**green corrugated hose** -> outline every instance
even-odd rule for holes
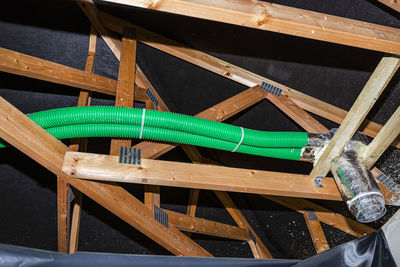
[[[59,139],[65,139],[83,137],[106,137],[139,138],[141,127],[140,125],[108,124],[80,124],[78,125],[72,125],[49,128],[45,129],[52,135]],[[167,129],[150,127],[144,127],[142,138],[145,139],[155,140],[193,145],[223,150],[232,151],[238,144],[230,142],[199,135]],[[268,148],[254,147],[242,144],[237,148],[236,152],[262,156],[295,160],[299,160],[301,155],[301,148]]]
[[[105,106],[92,106],[90,107],[78,107],[54,109],[35,113],[29,115],[30,118],[44,128],[75,124],[118,124],[141,125],[143,112],[142,109]],[[163,112],[150,110],[146,110],[144,125],[149,126],[187,132],[199,135],[206,136],[231,142],[237,143],[241,140],[242,132],[240,127],[190,116],[168,112]],[[244,137],[242,144],[251,146],[262,147],[303,147],[307,145],[308,139],[307,133],[303,132],[267,132],[248,129],[244,129]]]
[[[77,107],[56,109],[29,114],[30,118],[59,139],[82,137],[116,137],[139,138],[143,113],[142,109],[125,108],[106,106],[94,106],[92,107]],[[242,139],[242,131],[240,127],[175,113],[146,110],[143,131],[143,138],[148,139],[188,144],[232,151]],[[236,151],[243,153],[296,160],[300,159],[301,148],[307,145],[308,137],[307,133],[297,132],[265,132],[247,129],[243,129],[244,137],[241,144]],[[0,143],[0,148],[6,145]]]

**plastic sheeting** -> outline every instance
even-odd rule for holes
[[[388,267],[397,266],[394,260],[384,234],[382,230],[380,229],[364,237],[342,244],[322,253],[309,258],[297,264],[296,266],[327,266],[347,266],[356,267],[360,266]]]
[[[0,266],[37,267],[35,266],[45,267],[49,266],[54,267],[59,267],[66,266],[71,267],[78,266],[93,267],[126,266],[160,266],[167,267],[188,266],[192,267],[203,266],[235,267],[248,266],[268,266],[287,267],[295,265],[298,261],[294,260],[261,260],[249,259],[227,258],[210,258],[188,257],[142,255],[132,255],[80,252],[68,255],[60,253],[15,246],[0,244]]]
[[[348,242],[317,255],[303,261],[293,260],[280,260],[276,259],[270,260],[243,259],[231,258],[206,258],[163,256],[135,255],[110,254],[102,253],[90,253],[80,252],[70,255],[47,251],[0,244],[0,266],[19,266],[23,267],[44,266],[83,266],[87,267],[118,266],[161,266],[165,267],[180,266],[188,266],[192,267],[218,265],[219,267],[230,266],[275,266],[279,267],[294,266],[349,266],[353,267],[362,266],[390,267],[396,265],[386,241],[386,239],[382,230],[378,231],[367,236]]]

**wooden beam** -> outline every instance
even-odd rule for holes
[[[350,110],[343,122],[315,165],[310,175],[311,179],[315,179],[317,177],[325,177],[329,171],[332,159],[340,155],[344,148],[357,130],[368,113],[400,65],[400,58],[397,56],[392,56],[388,55],[383,57]]]
[[[102,183],[91,181],[86,181],[78,179],[72,179],[67,176],[66,181],[101,205],[156,242],[177,256],[193,256],[208,257],[212,255],[206,251],[185,235],[179,231],[170,223],[168,228],[167,228],[155,221],[153,212],[142,203],[118,185],[111,183]]]
[[[400,133],[400,107],[398,107],[391,117],[386,123],[385,125],[378,134],[363,152],[363,158],[364,162],[367,166],[367,167],[371,168],[374,164],[380,157],[383,153],[396,137],[398,137]]]
[[[326,238],[322,227],[319,221],[318,220],[314,220],[305,212],[304,211],[303,216],[304,218],[311,237],[315,250],[317,254],[321,253],[327,250],[330,248]]]
[[[225,207],[238,226],[245,229],[253,235],[255,240],[249,240],[249,244],[255,258],[269,258],[269,259],[273,258],[271,254],[257,234],[252,228],[242,213],[237,207],[227,192],[217,191],[213,191]]]
[[[143,88],[149,89],[156,98],[158,101],[158,103],[157,110],[164,111],[170,111],[169,109],[163,100],[155,89],[151,83],[147,78],[143,72],[139,67],[140,66],[136,65],[136,81],[137,85]]]
[[[377,0],[381,3],[397,11],[398,12],[400,12],[400,2],[397,0]]]
[[[97,75],[45,60],[3,48],[0,48],[0,71],[37,79],[74,87],[90,91],[112,95],[116,95],[117,81]],[[140,101],[144,101],[147,99],[144,88],[137,88],[135,97]]]
[[[282,95],[278,97],[272,94],[268,94],[267,99],[271,102],[289,117],[293,120],[309,133],[324,133],[330,131],[310,115],[298,106],[286,95]]]
[[[187,209],[187,210],[186,214],[192,217],[194,217],[196,212],[198,199],[199,195],[199,190],[197,189],[191,189],[190,191],[188,204]]]
[[[117,59],[120,60],[121,54],[121,49],[122,45],[121,41],[115,33],[105,28],[98,18],[98,11],[93,1],[91,0],[75,0],[80,7],[96,30],[100,35],[112,52]],[[136,70],[135,81],[137,84],[145,89],[149,88],[156,97],[158,94],[151,85],[138,65],[136,65]],[[144,90],[139,90],[135,89],[135,99],[143,102],[147,100]],[[159,106],[162,107],[164,103],[160,101]],[[134,26],[126,26],[129,28],[137,28]],[[120,34],[124,33],[123,32],[123,28],[122,26]]]
[[[398,29],[336,16],[260,1],[236,1],[234,2],[226,0],[215,1],[195,0],[170,0],[166,1],[140,0],[102,0],[104,1],[171,13],[215,21],[269,31],[340,44],[390,53],[400,54],[400,30]]]
[[[115,104],[115,106],[133,108],[134,104],[134,94],[135,96],[134,87],[135,77],[136,55],[136,46],[137,46],[135,29],[131,28],[125,28],[122,41],[122,47],[121,60],[119,66],[117,89]],[[110,155],[118,155],[121,147],[131,147],[131,139],[118,139],[114,138],[111,140]]]
[[[319,221],[336,228],[348,234],[352,235],[356,237],[361,237],[367,234],[371,233],[375,231],[374,229],[367,226],[356,221],[346,217],[340,214],[332,212],[332,211],[314,203],[303,199],[297,198],[291,198],[285,197],[273,196],[261,195],[265,198],[268,199],[288,208],[295,210],[300,213],[305,214],[307,210],[312,209],[315,213]]]
[[[112,32],[108,31],[103,25],[97,18],[97,10],[93,1],[91,0],[75,0],[81,9],[85,14],[91,23],[95,28],[107,45],[119,61],[121,54],[121,42],[117,35]],[[123,30],[120,31],[121,35]],[[135,28],[134,26],[130,28]]]
[[[119,164],[117,156],[72,152],[67,152],[65,158],[63,171],[75,178],[134,183],[204,189],[238,192],[302,197],[335,200],[341,200],[341,196],[333,179],[327,179],[325,188],[316,188],[309,176],[304,175],[232,168],[209,165],[203,165],[143,159],[140,166],[125,164]]]
[[[268,93],[267,98],[290,118],[294,120],[298,124],[308,132],[322,133],[330,131],[306,112],[290,100],[290,98],[284,95],[278,97]],[[329,246],[324,233],[321,225],[318,219],[314,219],[310,218],[306,212],[302,212],[305,221],[308,229],[309,230],[316,253],[320,253],[329,249]]]
[[[144,202],[147,207],[151,209],[154,209],[154,205],[155,206],[161,207],[160,190],[160,186],[156,185],[145,185],[144,188],[145,193],[144,194]],[[141,72],[141,76],[136,80],[143,86],[151,91],[156,98],[161,104],[161,109],[158,105],[157,107],[158,110],[159,109],[163,111],[169,111],[169,110],[156,91],[150,82],[141,70],[137,68],[136,70],[137,72]],[[153,110],[155,110],[156,108],[152,103],[152,102],[149,98],[146,102],[146,109]],[[189,233],[188,236],[190,237]]]
[[[144,198],[144,202],[146,206],[150,209],[153,209],[155,205],[159,207],[160,207],[160,186],[156,185],[145,185],[144,188],[145,193]]]
[[[196,256],[212,256],[202,248],[170,224],[168,229],[155,221],[151,210],[146,208],[140,201],[135,198],[128,192],[116,184],[74,179],[64,174],[61,169],[65,152],[69,150],[64,144],[55,138],[2,98],[0,96],[0,137],[10,144],[14,146],[46,168],[57,175],[77,189],[149,237],[175,255]]]
[[[115,94],[116,86],[116,81],[111,79],[89,73],[59,64],[44,60],[6,49],[0,47],[0,71],[6,72],[38,79],[57,83],[70,86],[106,94]]]
[[[70,233],[69,248],[69,253],[71,254],[77,252],[78,250],[79,233],[80,229],[80,221],[82,206],[82,200],[83,198],[82,193],[77,190],[73,190],[73,193],[75,197],[74,202],[72,209],[72,216]]]
[[[250,238],[246,230],[235,226],[212,221],[206,219],[198,218],[190,216],[176,212],[168,210],[163,211],[167,212],[171,223],[178,229],[182,231],[207,235],[220,237],[244,241],[248,241]]]
[[[160,35],[147,30],[129,22],[107,14],[101,11],[96,11],[99,19],[107,27],[114,31],[121,33],[123,28],[127,26],[136,27],[138,36],[138,41],[171,55],[205,69],[249,87],[259,85],[264,81],[282,89],[284,94],[290,97],[293,102],[303,109],[322,117],[340,124],[346,116],[347,111],[283,85],[261,76],[238,67],[234,65],[204,53],[191,48]],[[375,137],[382,126],[376,123],[365,120],[359,129],[369,136]],[[400,149],[400,136],[392,144]]]
[[[69,210],[70,204],[68,198],[69,189],[69,185],[65,181],[59,177],[57,177],[57,222],[58,244],[58,252],[68,253],[69,245],[69,226],[70,218],[69,214],[70,208]]]
[[[78,250],[78,246],[80,222],[82,202],[82,195],[80,191],[73,189],[74,198],[74,203],[72,209],[72,215],[70,231],[69,248],[69,253],[74,253]],[[94,63],[95,55],[97,40],[97,33],[92,24],[90,30],[89,43],[88,54],[85,67],[85,71],[89,73],[93,73],[94,67]],[[73,151],[87,151],[87,138],[82,138],[80,139],[71,139],[69,148]],[[80,92],[77,106],[90,106],[92,97],[91,92],[82,90]]]

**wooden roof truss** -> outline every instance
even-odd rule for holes
[[[106,0],[112,2],[211,20],[379,51],[386,53],[352,107],[349,112],[199,51],[190,48],[133,24],[98,10],[92,0],[76,0],[91,23],[90,40],[85,70],[79,70],[9,50],[0,47],[0,70],[2,71],[80,88],[78,106],[89,106],[91,102],[91,91],[116,96],[116,106],[133,107],[134,101],[146,102],[146,109],[155,109],[145,92],[148,87],[158,101],[157,110],[170,111],[153,86],[136,63],[136,43],[140,42],[183,60],[249,87],[248,89],[196,115],[209,120],[223,121],[264,99],[268,100],[308,132],[321,133],[329,131],[308,113],[312,113],[337,123],[341,124],[333,140],[323,154],[310,175],[304,175],[232,168],[225,167],[201,155],[195,147],[183,145],[183,149],[193,164],[160,161],[155,159],[174,148],[171,144],[143,142],[133,146],[142,150],[143,163],[140,169],[133,165],[128,172],[118,164],[116,156],[121,146],[132,146],[129,140],[113,139],[109,156],[86,153],[86,139],[71,140],[70,147],[66,146],[28,118],[4,99],[0,97],[0,137],[57,175],[58,215],[58,247],[60,252],[71,253],[77,251],[82,194],[86,195],[174,254],[186,256],[213,256],[181,231],[247,241],[255,258],[272,258],[271,253],[229,196],[228,191],[260,194],[266,198],[303,214],[317,254],[329,249],[320,221],[354,236],[360,237],[375,230],[348,218],[301,198],[342,200],[333,178],[325,178],[322,188],[317,188],[313,182],[316,177],[325,177],[328,172],[331,160],[339,155],[357,129],[374,139],[363,155],[367,165],[371,167],[390,144],[400,149],[400,107],[385,126],[366,120],[365,117],[398,68],[400,59],[400,30],[392,28],[324,14],[257,1],[244,2],[192,0]],[[154,219],[154,210],[160,207],[160,185],[192,188],[186,214],[165,210],[169,217],[168,224],[164,225]],[[196,217],[196,207],[200,189],[212,189],[238,226],[233,226]],[[102,37],[120,63],[118,81],[93,74],[97,35]],[[115,182],[131,182],[145,184],[145,200],[143,204]],[[388,205],[400,205],[399,194],[393,192],[378,182]],[[261,90],[259,86],[264,81],[284,90],[279,97]],[[391,1],[379,1],[398,11],[399,3]],[[102,168],[102,175],[89,176],[92,168]],[[69,202],[68,196],[71,189],[75,196],[74,204]],[[309,217],[308,210],[314,210],[317,219]],[[377,168],[373,168],[374,176],[381,174]],[[115,32],[123,35],[122,42]]]

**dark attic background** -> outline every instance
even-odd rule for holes
[[[97,1],[99,8],[192,47],[340,107],[348,110],[358,95],[383,54],[377,52],[240,27],[219,23],[104,3]],[[57,224],[56,177],[51,173],[14,148],[0,150],[0,243],[10,244],[57,251]],[[87,54],[90,24],[83,13],[74,1],[4,1],[0,10],[0,46],[9,49],[83,70]],[[193,115],[246,89],[241,85],[139,43],[137,50],[137,62],[173,112]],[[231,196],[276,258],[303,259],[315,254],[311,239],[302,215],[256,195],[235,193]],[[84,197],[78,250],[85,251],[143,254],[170,254],[168,252],[93,201]],[[53,108],[76,106],[79,90],[74,88],[0,72],[0,95],[24,112],[29,113]],[[400,15],[373,1],[361,0],[289,0],[277,1],[272,2],[384,25],[400,28]],[[269,131],[304,131],[265,99],[230,119],[227,123],[250,128]],[[312,169],[310,164],[204,149],[199,149],[204,155],[227,166],[307,174]],[[234,257],[253,257],[247,243],[192,234],[193,239],[215,256]],[[400,73],[398,71],[368,117],[383,125],[400,103]],[[211,191],[201,191],[197,216],[235,225],[233,221]],[[118,62],[101,38],[98,38],[95,62],[95,73],[117,80]],[[162,187],[161,192],[162,207],[185,213],[190,190]],[[390,148],[377,165],[389,176],[400,183],[400,151]],[[343,232],[323,224],[323,228],[331,248],[354,238]],[[89,143],[89,152],[108,153],[109,140],[92,138]],[[164,160],[190,162],[182,150],[178,148],[161,157]],[[351,216],[342,202],[314,201],[337,212]],[[92,105],[115,105],[112,97],[95,94]],[[122,184],[138,198],[143,200],[143,186]],[[378,229],[397,209],[389,207],[386,217],[370,225]],[[328,128],[338,127],[334,123],[315,117]]]

